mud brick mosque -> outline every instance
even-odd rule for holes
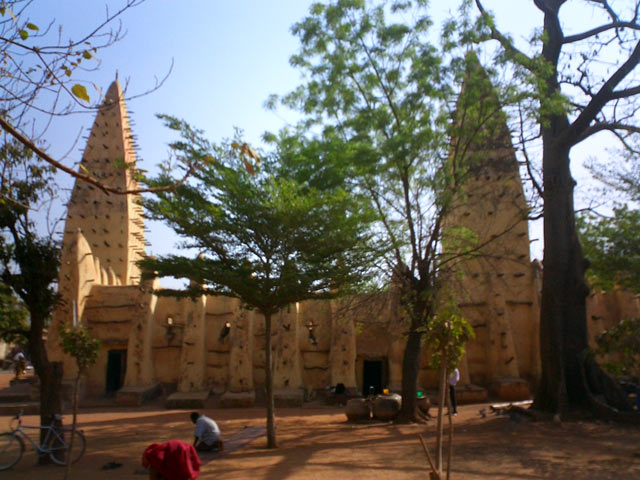
[[[136,261],[145,256],[145,232],[142,208],[134,195],[108,195],[92,185],[77,180],[68,205],[58,286],[64,301],[54,313],[47,343],[50,360],[63,362],[65,381],[75,378],[75,362],[60,350],[56,325],[74,321],[86,326],[101,343],[99,358],[83,380],[83,396],[114,395],[119,404],[138,405],[163,391],[168,394],[167,407],[198,407],[211,395],[218,395],[221,407],[250,406],[263,395],[265,379],[264,320],[258,313],[241,309],[239,301],[226,297],[203,297],[196,300],[158,297],[152,291],[160,287],[158,280],[142,282]],[[448,221],[474,230],[480,244],[492,238],[491,248],[510,252],[510,256],[488,255],[461,265],[465,273],[455,288],[463,313],[476,332],[460,365],[461,379],[458,389],[461,400],[485,400],[489,391],[505,400],[527,399],[540,374],[538,341],[541,274],[539,262],[530,260],[528,225],[523,215],[526,205],[514,149],[508,148],[479,171],[469,186],[468,200]],[[400,391],[404,340],[398,297],[391,288],[387,293],[333,301],[307,301],[291,306],[273,318],[274,388],[277,405],[299,405],[314,394],[341,383],[352,392],[368,392],[370,387]],[[80,164],[107,185],[121,189],[135,189],[138,185],[131,172],[136,160],[127,110],[119,83],[112,83],[94,123]],[[616,291],[608,295],[591,295],[588,305],[588,322],[592,341],[598,332],[640,309],[636,298]],[[428,368],[428,352],[424,352],[418,387],[428,389],[436,387],[436,372]]]

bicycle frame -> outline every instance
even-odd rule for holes
[[[66,443],[63,437],[58,432],[59,428],[54,427],[50,425],[48,426],[23,426],[20,423],[13,431],[14,434],[19,434],[24,439],[28,440],[34,448],[41,454],[46,454],[51,453],[54,449],[47,447],[53,442],[51,441],[57,439],[66,449]],[[36,443],[27,433],[24,429],[41,430],[47,430],[47,433],[42,444]]]

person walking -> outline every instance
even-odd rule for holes
[[[457,416],[457,408],[455,387],[458,382],[460,378],[460,373],[458,368],[455,368],[448,380],[449,385],[450,405],[450,412],[453,416]]]

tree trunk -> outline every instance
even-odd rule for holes
[[[272,364],[271,335],[271,313],[264,313],[265,323],[265,372],[266,394],[267,426],[267,448],[276,448],[275,420],[274,405],[273,380]]]
[[[447,405],[447,409],[449,414],[448,421],[449,426],[448,439],[447,461],[446,480],[450,480],[450,476],[452,463],[453,447],[453,417],[452,412],[451,399],[450,395],[446,394],[445,395]],[[446,382],[445,378],[445,390],[448,390]]]
[[[553,127],[543,130],[544,153],[543,160],[544,192],[544,252],[540,328],[540,339],[542,375],[533,408],[554,414],[564,415],[575,409],[593,409],[595,400],[593,394],[603,394],[610,405],[620,410],[631,410],[631,406],[620,393],[620,388],[586,355],[589,349],[586,316],[586,298],[589,292],[584,275],[587,267],[577,233],[573,200],[574,181],[571,176],[569,165],[569,149],[557,145],[551,140]]]
[[[44,343],[42,337],[45,320],[37,315],[32,314],[31,319],[31,327],[29,337],[29,350],[34,368],[35,372],[39,378],[40,384],[40,422],[42,426],[50,425],[54,419],[54,415],[62,415],[61,385],[62,381],[62,364],[58,362],[49,362]],[[44,442],[45,430],[41,430],[40,435],[40,442]],[[41,457],[39,462],[43,463],[47,457]]]
[[[69,441],[68,442],[68,447],[65,470],[64,480],[68,480],[70,473],[74,440],[77,423],[78,392],[78,387],[80,379],[81,371],[79,367],[77,375],[74,381],[72,401],[72,427]]]
[[[608,405],[628,413],[632,408],[617,384],[602,371],[588,353],[588,337],[586,315],[586,297],[589,291],[584,276],[588,263],[584,259],[575,223],[573,192],[575,184],[570,172],[570,150],[578,141],[590,122],[586,121],[578,128],[571,124],[566,114],[547,113],[540,123],[543,143],[544,250],[540,329],[541,379],[533,408],[554,414],[563,415],[575,409],[585,408],[601,416],[604,412],[618,414],[595,397],[602,394]],[[558,67],[564,37],[558,13],[565,0],[535,2],[539,9],[544,12],[544,28],[545,40],[542,50],[542,56],[553,70],[545,74],[546,94],[549,99],[560,92]]]
[[[417,385],[420,360],[422,349],[422,334],[417,321],[412,320],[411,330],[409,334],[403,358],[402,377],[402,403],[401,410],[396,420],[399,423],[408,423],[418,421],[417,410]]]

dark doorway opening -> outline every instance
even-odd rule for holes
[[[107,367],[106,374],[106,396],[113,396],[120,389],[124,382],[126,367],[126,363],[127,351],[126,350],[112,350],[108,351]]]
[[[365,396],[369,395],[370,391],[370,387],[373,387],[373,394],[381,394],[384,384],[384,364],[382,360],[364,360],[363,365],[363,387],[362,394]]]

